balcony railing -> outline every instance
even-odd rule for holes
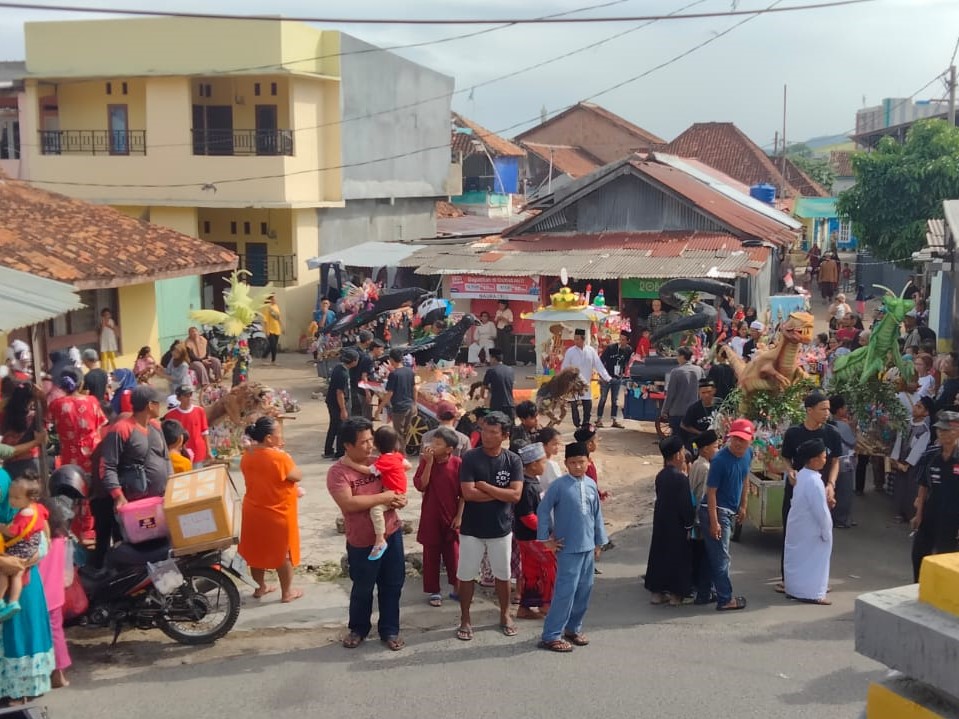
[[[292,130],[283,129],[267,130],[244,130],[192,129],[194,155],[240,156],[259,155],[281,155],[292,156],[294,147]]]
[[[78,154],[107,155],[146,155],[146,130],[59,130],[55,131],[39,131],[41,152],[45,155]]]
[[[269,283],[279,287],[286,287],[296,284],[296,255],[259,255],[239,254],[239,268],[250,271],[249,282],[252,286],[264,286]]]

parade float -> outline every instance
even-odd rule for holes
[[[586,333],[587,341],[601,353],[608,344],[616,341],[620,332],[629,330],[628,322],[618,312],[606,306],[604,291],[600,290],[595,297],[591,296],[591,284],[584,293],[575,293],[568,287],[565,268],[560,275],[564,286],[550,296],[550,304],[521,316],[533,323],[537,362],[536,369],[537,402],[541,405],[543,413],[550,417],[550,424],[556,424],[558,416],[565,415],[564,401],[572,398],[575,382],[570,375],[560,376],[563,359],[567,349],[573,345],[575,330],[582,330]],[[599,397],[598,383],[589,378],[581,378],[583,382],[589,381],[594,399]]]

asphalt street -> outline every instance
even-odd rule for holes
[[[778,538],[746,528],[742,543],[733,546],[733,588],[750,599],[746,611],[719,613],[711,607],[653,607],[640,582],[648,547],[649,527],[630,528],[616,536],[617,548],[604,556],[586,625],[592,644],[564,656],[537,649],[538,623],[520,622],[519,637],[505,638],[496,629],[496,612],[486,600],[474,614],[477,632],[473,642],[459,642],[453,635],[458,613],[450,603],[438,610],[424,606],[418,578],[409,580],[404,598],[405,651],[391,654],[375,640],[349,652],[332,641],[332,634],[250,632],[232,636],[212,650],[168,648],[173,661],[155,662],[149,655],[121,649],[106,666],[87,663],[72,670],[73,687],[46,696],[51,719],[65,717],[198,716],[208,719],[295,715],[361,718],[454,715],[477,718],[495,713],[522,717],[603,717],[607,719],[666,716],[763,717],[834,719],[860,716],[868,684],[885,674],[884,668],[854,653],[853,605],[857,594],[910,582],[908,530],[891,522],[888,500],[869,494],[858,502],[859,528],[836,532],[832,571],[832,607],[802,605],[788,601],[771,589],[778,572]],[[147,644],[164,642],[157,632],[139,635]],[[217,654],[233,647],[232,657]]]

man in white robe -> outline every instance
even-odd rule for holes
[[[594,371],[598,374],[603,382],[609,382],[611,377],[603,365],[599,355],[593,347],[586,343],[586,330],[577,328],[574,333],[574,345],[567,349],[561,365],[561,371],[571,367],[578,368],[580,377],[586,382],[586,390],[579,396],[571,400],[571,406],[573,422],[577,428],[589,425],[592,409],[592,393],[591,384]],[[582,417],[580,413],[580,403],[582,403]]]
[[[804,465],[797,474],[790,511],[787,520],[785,539],[784,573],[785,593],[790,597],[805,602],[819,604],[831,604],[826,598],[829,578],[833,525],[821,472],[826,463],[826,446],[821,440],[815,439],[803,443],[797,452],[796,463]]]

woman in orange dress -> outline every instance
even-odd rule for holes
[[[302,473],[289,454],[282,450],[284,444],[281,425],[273,417],[263,416],[246,429],[246,435],[257,444],[243,455],[241,465],[246,487],[242,511],[242,527],[238,552],[250,566],[252,576],[259,586],[252,595],[257,599],[276,590],[275,586],[266,584],[265,570],[277,570],[283,603],[291,602],[303,596],[303,592],[292,588],[294,569],[300,558],[300,547],[297,512],[298,506],[298,484],[302,478]]]

